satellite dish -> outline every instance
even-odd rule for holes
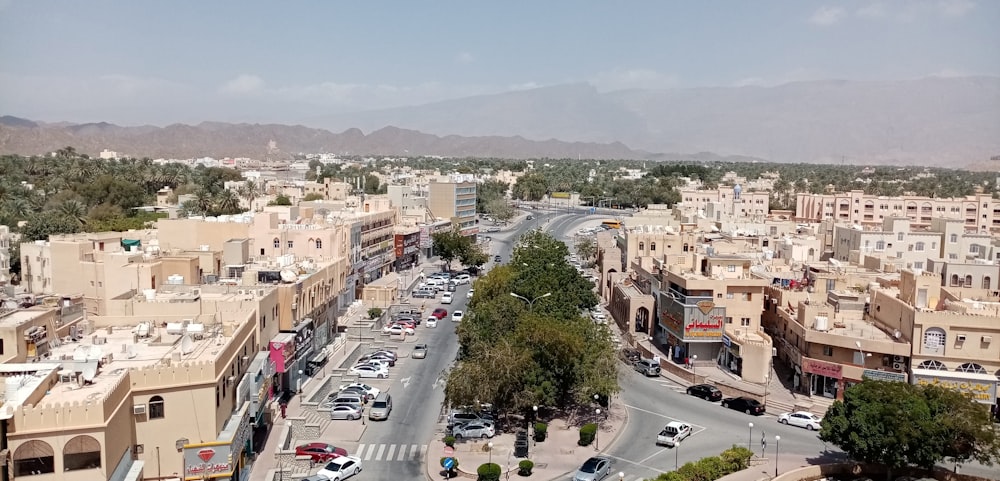
[[[893,331],[893,336],[895,339],[899,339],[901,337],[901,333],[898,329]]]
[[[88,365],[83,371],[81,375],[85,382],[93,382],[93,381],[97,374],[97,367],[92,365]]]
[[[281,271],[280,274],[281,280],[288,283],[291,283],[296,281],[298,277],[296,273],[290,270],[286,269]]]
[[[128,345],[126,354],[128,359],[132,359],[136,357],[135,346],[133,345]]]
[[[193,351],[194,347],[194,342],[190,336],[184,335],[181,341],[181,354],[188,354]]]
[[[87,346],[79,346],[74,350],[73,357],[73,361],[86,361],[87,359],[89,350]]]

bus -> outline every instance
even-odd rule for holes
[[[620,229],[621,227],[621,222],[617,220],[606,220],[602,222],[602,226],[603,225],[613,229]]]

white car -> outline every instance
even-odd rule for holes
[[[657,436],[656,444],[671,447],[678,445],[682,440],[691,435],[692,430],[690,426],[686,424],[678,422],[669,422]]]
[[[443,304],[451,304],[453,300],[453,296],[451,292],[446,292],[442,295],[441,302]]]
[[[373,399],[381,393],[380,389],[363,383],[353,382],[355,383],[344,384],[339,386],[338,391],[339,392],[343,391],[348,388],[357,388],[365,392],[369,399]]]
[[[470,288],[467,292],[467,298],[472,298],[474,294],[475,289],[474,288]]]
[[[362,463],[360,458],[352,456],[340,456],[327,463],[322,469],[317,472],[318,475],[327,477],[331,481],[342,481],[358,474],[362,469]]]
[[[471,276],[467,274],[459,274],[450,281],[456,285],[471,284]]]
[[[372,378],[383,379],[388,376],[388,369],[384,367],[382,368],[377,367],[370,364],[366,364],[362,365],[356,366],[349,371],[352,375],[356,375],[361,378]]]
[[[778,422],[783,424],[806,428],[809,430],[819,430],[821,426],[822,418],[809,412],[799,411],[800,412],[783,413],[778,418]]]
[[[463,311],[457,310],[459,311],[454,311],[452,315],[452,321],[455,322],[461,322],[463,319],[464,315]]]
[[[431,328],[436,328],[437,326],[438,318],[434,316],[429,316],[426,321],[424,321],[426,327]]]
[[[491,438],[495,436],[495,429],[492,423],[487,421],[471,421],[458,426],[457,426],[452,429],[452,434],[456,439],[467,438]]]
[[[404,334],[413,335],[416,331],[412,328],[397,324],[385,327],[382,329],[382,333],[388,335],[399,335]]]
[[[366,360],[356,363],[355,367],[367,365],[375,367],[377,369],[383,369],[387,370],[391,367],[389,362],[382,360],[370,359]]]
[[[362,409],[355,406],[344,404],[333,405],[330,411],[330,420],[359,420],[362,416]]]

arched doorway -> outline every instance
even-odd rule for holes
[[[634,327],[635,332],[641,332],[648,335],[649,331],[650,314],[649,309],[644,306],[638,308],[636,312],[635,318]]]

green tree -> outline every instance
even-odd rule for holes
[[[823,441],[836,445],[856,461],[885,465],[890,469],[886,478],[891,479],[892,470],[913,465],[928,469],[946,458],[962,461],[973,459],[989,465],[999,459],[1000,443],[986,408],[973,400],[935,386],[919,386],[903,383],[867,380],[846,390],[843,401],[837,401],[830,407],[821,424],[820,437]]]
[[[273,201],[268,202],[268,205],[283,206],[291,206],[292,204],[291,200],[283,194],[278,194]]]
[[[77,222],[62,215],[56,212],[47,211],[32,217],[25,225],[20,228],[22,242],[32,242],[38,240],[47,240],[50,235],[61,234],[69,234],[79,232],[80,227]]]
[[[471,237],[466,237],[467,241],[465,241],[463,247],[458,254],[458,259],[463,266],[470,267],[480,268],[489,261],[489,255],[485,252],[473,241]]]
[[[485,213],[488,214],[495,219],[501,222],[507,222],[517,215],[517,209],[511,206],[505,198],[497,198],[485,205]]]
[[[324,200],[325,198],[323,194],[322,194],[314,192],[307,194],[303,197],[302,201],[315,201]]]
[[[432,234],[433,247],[434,253],[444,261],[446,270],[450,270],[451,266],[451,261],[459,257],[466,248],[466,244],[471,241],[462,235],[456,227],[451,230]]]
[[[487,180],[477,186],[477,212],[488,212],[487,207],[490,204],[498,200],[503,200],[506,204],[506,196],[509,186],[507,183],[497,180]]]
[[[252,179],[247,179],[237,190],[238,195],[247,202],[248,208],[253,211],[254,208],[254,201],[263,194],[262,186]]]
[[[589,261],[597,254],[597,244],[593,237],[582,237],[577,240],[575,244],[575,250],[582,261]]]

